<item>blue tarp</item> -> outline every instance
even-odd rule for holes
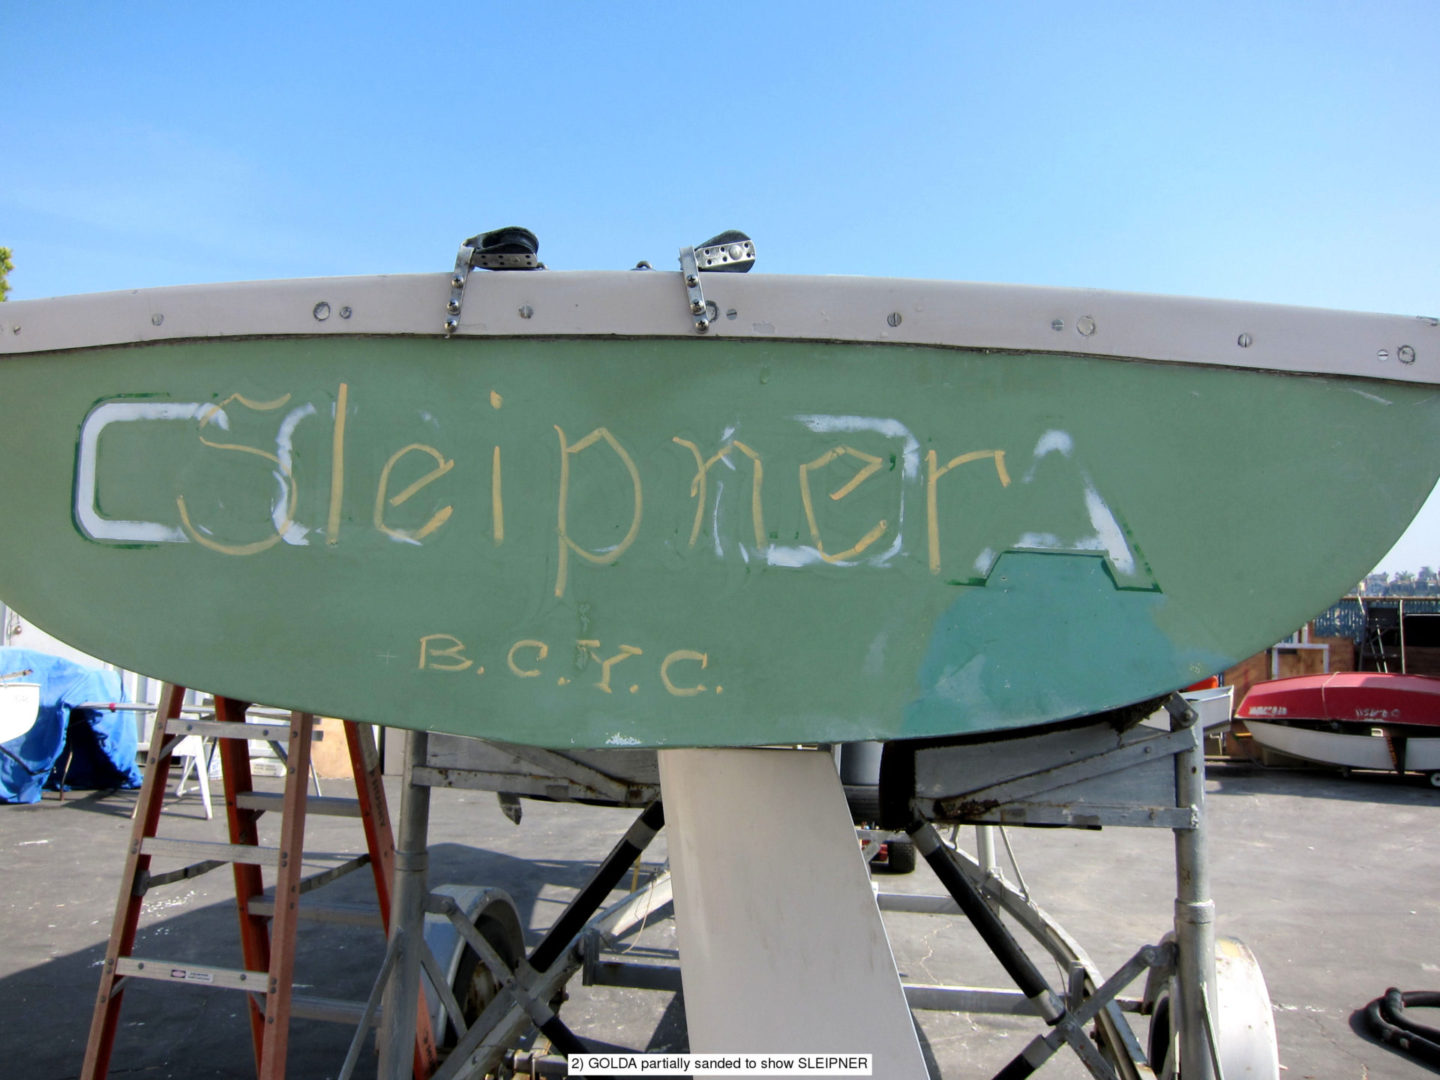
[[[135,764],[137,736],[132,712],[74,708],[85,702],[124,702],[123,689],[118,672],[86,666],[44,653],[18,648],[0,648],[0,675],[30,669],[25,681],[41,684],[40,708],[34,727],[24,734],[0,746],[0,802],[31,803],[40,801],[42,786],[57,790],[61,781],[59,769],[68,750],[71,754],[65,786],[82,789],[134,788],[140,785],[142,777]]]

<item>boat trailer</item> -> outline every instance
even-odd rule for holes
[[[1144,724],[1117,728],[1115,715],[1006,738],[936,740],[887,744],[878,787],[882,829],[904,829],[946,890],[942,896],[871,891],[878,912],[966,916],[1015,984],[1003,989],[901,984],[903,1024],[884,1003],[886,972],[872,1001],[869,988],[806,976],[815,954],[784,942],[796,933],[782,903],[748,906],[737,927],[692,927],[700,912],[744,904],[738,894],[697,905],[695,887],[745,890],[774,872],[781,857],[822,878],[824,857],[863,867],[847,812],[848,852],[822,847],[809,832],[803,861],[781,852],[769,860],[746,850],[752,874],[691,816],[707,796],[727,798],[738,815],[756,803],[753,793],[737,793],[727,758],[773,791],[796,781],[798,796],[777,792],[778,805],[798,812],[824,798],[805,790],[805,769],[840,790],[832,760],[818,770],[797,763],[831,757],[815,750],[625,750],[567,753],[410,731],[396,842],[395,920],[387,953],[340,1078],[348,1080],[379,1007],[380,1077],[410,1076],[417,999],[423,987],[448,1052],[434,1079],[565,1076],[564,1056],[587,1050],[556,1012],[566,983],[578,973],[585,984],[678,992],[684,982],[691,1051],[770,1049],[757,1025],[768,1017],[795,1042],[851,1049],[844,1026],[863,1014],[865,1038],[879,1040],[876,1076],[926,1075],[905,1045],[916,1040],[909,1009],[1035,1016],[1040,1030],[998,1076],[1025,1077],[1067,1046],[1096,1078],[1278,1076],[1278,1056],[1268,994],[1256,960],[1241,942],[1216,938],[1207,864],[1202,727],[1186,701],[1174,694],[1164,705],[1169,730]],[[502,890],[472,887],[427,888],[429,789],[439,786],[498,791],[506,814],[518,820],[520,796],[643,807],[637,819],[534,949],[526,955],[518,912]],[[995,841],[1011,826],[1170,828],[1175,837],[1175,926],[1161,941],[1143,944],[1113,973],[1102,972],[1077,942],[1000,869]],[[613,952],[618,939],[673,902],[681,940],[676,964],[626,962]],[[604,903],[664,824],[668,811],[687,828],[683,838],[672,830],[670,867],[607,908]],[[802,917],[819,934],[863,943],[868,929],[829,885]],[[762,999],[748,1017],[715,967],[728,950],[747,966],[751,997]],[[1064,985],[1052,985],[1022,945],[1022,937],[1037,945],[1066,972]],[[823,999],[815,1015],[798,1016],[787,977]],[[973,856],[956,845],[961,825],[977,827]],[[1134,1015],[1150,1019],[1144,1045],[1130,1025]],[[744,832],[735,820],[724,820],[714,834]],[[679,962],[700,941],[705,961]],[[536,1031],[549,1041],[548,1053],[532,1049]]]

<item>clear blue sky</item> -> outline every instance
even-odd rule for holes
[[[4,69],[0,107],[0,243],[15,250],[12,298],[207,281],[448,269],[462,237],[500,224],[525,224],[541,236],[543,258],[554,268],[669,267],[679,246],[735,226],[756,238],[764,271],[856,273],[1076,286],[1440,315],[1440,62],[1440,3],[1417,2],[1163,3],[658,3],[77,3],[0,0]],[[1434,499],[1383,569],[1440,566],[1440,500]]]

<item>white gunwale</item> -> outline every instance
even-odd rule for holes
[[[579,337],[753,339],[919,345],[1019,353],[1049,353],[1415,383],[1440,384],[1440,319],[1066,288],[892,279],[709,273],[702,276],[704,292],[717,311],[707,334],[696,333],[678,272],[612,271],[475,272],[470,275],[455,337]],[[444,337],[449,273],[288,280],[159,288],[10,302],[0,309],[0,356],[192,339],[348,335]]]

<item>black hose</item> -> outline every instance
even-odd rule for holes
[[[1384,996],[1371,1002],[1364,1011],[1367,1026],[1383,1043],[1431,1067],[1440,1068],[1440,1030],[1421,1024],[1406,1016],[1404,1010],[1408,1007],[1423,1007],[1440,1008],[1440,992],[1428,991],[1403,992],[1391,987]]]

